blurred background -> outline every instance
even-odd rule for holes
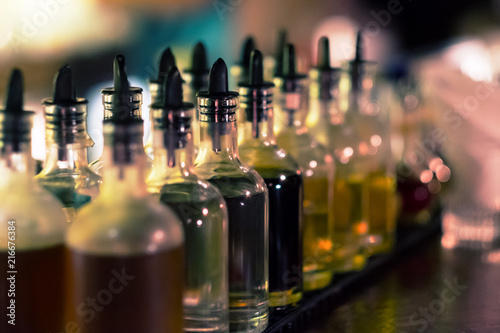
[[[102,140],[100,120],[102,116],[100,89],[110,85],[112,77],[112,58],[120,52],[127,58],[128,73],[133,84],[145,88],[144,109],[146,115],[148,102],[147,79],[156,74],[159,55],[167,45],[172,47],[181,71],[189,66],[191,50],[196,41],[203,41],[207,47],[210,64],[221,56],[229,65],[239,60],[243,38],[251,34],[255,38],[257,46],[266,55],[274,54],[278,29],[287,29],[289,39],[296,47],[302,71],[306,71],[315,56],[317,39],[324,34],[331,38],[333,64],[338,65],[344,60],[352,58],[354,53],[354,37],[357,29],[363,29],[366,36],[367,58],[377,60],[384,69],[395,72],[410,61],[440,49],[455,39],[470,36],[484,36],[494,31],[500,18],[500,0],[467,1],[393,0],[276,0],[270,1],[256,0],[6,0],[0,13],[0,91],[4,97],[9,72],[14,66],[22,69],[25,75],[26,105],[36,112],[33,153],[35,158],[43,160],[45,156],[40,100],[51,95],[51,86],[54,74],[60,66],[67,63],[72,66],[76,77],[78,95],[89,99],[89,131],[97,146],[90,152],[90,160],[99,157]]]

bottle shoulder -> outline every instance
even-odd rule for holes
[[[50,246],[62,244],[64,241],[64,235],[68,224],[64,213],[62,204],[50,193],[41,187],[35,181],[16,181],[16,176],[12,177],[10,185],[5,187],[0,190],[0,239],[5,238],[6,242],[0,240],[0,250],[7,248],[7,239],[8,223],[11,222],[11,227],[15,228],[15,232],[14,237],[17,250],[26,250],[44,248]]]
[[[261,193],[267,191],[264,180],[256,171],[240,161],[236,155],[230,163],[203,163],[196,166],[196,172],[202,179],[209,182],[219,190],[223,197],[244,195]]]
[[[93,172],[88,168],[84,168],[80,169],[61,169],[53,170],[50,172],[41,173],[35,177],[36,182],[54,195],[62,202],[64,206],[69,207],[79,208],[97,197],[99,194],[102,181],[101,177]]]
[[[317,165],[327,163],[332,159],[331,153],[329,151],[326,147],[314,139],[310,133],[306,131],[287,130],[280,133],[277,138],[277,144],[288,152],[298,163],[301,169],[308,168],[312,165]]]
[[[96,160],[95,160],[90,163],[89,164],[89,169],[94,173],[100,176],[102,176],[103,172],[103,168],[105,168],[105,164],[103,160],[100,158]],[[148,155],[146,155],[146,170],[152,170],[153,168],[153,162],[152,158]]]
[[[266,170],[266,174],[273,174],[275,175],[284,173],[288,174],[298,172],[300,168],[298,164],[292,156],[283,149],[280,148],[275,144],[261,141],[259,144],[251,143],[243,143],[239,150],[240,158],[252,168],[254,168],[264,178],[270,177],[273,175],[263,175],[264,170]]]
[[[159,196],[161,198],[168,198],[168,202],[196,202],[219,201],[223,204],[223,199],[219,190],[209,182],[192,175],[192,177],[179,179],[172,179],[169,181],[161,182],[154,184],[148,184],[148,191],[155,196]]]
[[[67,242],[70,247],[78,251],[92,253],[98,255],[127,255],[150,254],[180,246],[183,242],[183,233],[180,219],[172,210],[149,196],[139,197],[126,195],[112,198],[102,194],[96,200],[80,210],[74,223],[70,226],[67,236]]]

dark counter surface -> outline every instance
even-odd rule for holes
[[[442,245],[442,239],[439,214],[425,228],[398,230],[398,240],[395,250],[387,255],[371,258],[366,268],[360,272],[336,276],[333,285],[315,294],[306,295],[299,307],[286,313],[272,314],[269,326],[265,333],[397,333],[500,333],[500,247],[474,249],[466,248],[447,248]]]
[[[396,256],[392,262],[365,279],[364,285],[359,286],[357,291],[352,292],[321,318],[316,319],[304,332],[308,333],[339,332],[350,332],[354,333],[377,332],[411,333],[416,332],[459,333],[500,333],[500,249],[483,249],[477,250],[461,248],[455,249],[447,249],[442,246],[440,233],[436,233],[403,255]]]

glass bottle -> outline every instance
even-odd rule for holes
[[[198,92],[198,108],[200,115],[200,146],[195,165],[197,174],[217,187],[225,199],[228,211],[229,255],[228,259],[229,275],[229,315],[231,332],[261,332],[267,327],[269,314],[268,299],[268,202],[266,185],[261,176],[240,161],[238,152],[236,116],[238,109],[238,93],[228,91],[226,62],[219,58],[210,70],[208,91]]]
[[[0,324],[0,331],[12,333],[41,332],[64,332],[65,268],[65,256],[64,237],[67,225],[61,203],[34,180],[35,165],[31,155],[31,133],[33,112],[23,111],[23,81],[21,72],[15,68],[11,75],[5,109],[0,111],[0,278],[0,306],[3,312]],[[47,299],[52,303],[47,306]]]
[[[244,138],[239,150],[241,159],[260,174],[267,185],[269,200],[269,304],[272,309],[285,309],[296,305],[302,299],[302,216],[303,194],[302,174],[296,161],[282,149],[277,148],[272,126],[273,109],[272,104],[272,93],[273,83],[263,81],[263,57],[260,51],[254,50],[251,56],[249,81],[240,83],[241,109],[246,114],[243,131]]]
[[[306,110],[303,104],[302,96],[303,82],[305,75],[296,73],[295,68],[295,51],[293,45],[287,43],[284,52],[282,77],[275,77],[276,88],[280,90],[277,109],[283,122],[283,127],[277,136],[277,144],[290,154],[298,163],[302,170],[304,187],[303,216],[303,259],[304,291],[311,291],[327,287],[333,279],[333,268],[332,270],[334,244],[333,197],[334,163],[333,159],[326,148],[313,139],[305,125]]]
[[[425,148],[422,143],[427,142],[426,134],[430,132],[432,127],[426,121],[425,107],[418,85],[411,76],[398,81],[398,97],[403,113],[400,124],[398,124],[398,132],[401,136],[402,144],[402,152],[397,167],[397,189],[400,196],[401,205],[398,217],[398,224],[410,227],[414,226],[423,225],[430,221],[432,212],[436,209],[442,185],[450,179],[451,171],[438,154]]]
[[[130,94],[124,97],[128,99],[132,108],[129,110],[125,108],[118,109],[114,109],[111,104],[112,99],[110,96],[114,94],[114,89],[111,87],[102,90],[104,107],[103,121],[105,122],[113,118],[122,118],[124,119],[129,116],[137,120],[142,120],[142,103],[143,97],[142,95],[143,89],[139,87],[129,87]],[[104,166],[104,162],[102,158],[100,158],[88,164],[92,171],[98,175],[102,175],[102,170]],[[150,157],[146,155],[146,167],[148,171],[152,165],[152,161]]]
[[[185,94],[187,101],[196,105],[197,101],[196,94],[200,91],[206,91],[208,88],[208,78],[209,72],[206,49],[202,42],[198,42],[193,48],[191,68],[184,70],[183,77],[185,82],[184,87]],[[199,113],[195,111],[195,116],[192,120],[192,131],[195,157],[197,153],[200,141]]]
[[[366,211],[366,193],[363,189],[361,176],[352,171],[363,166],[357,162],[356,156],[349,155],[350,150],[345,148],[354,146],[346,140],[350,138],[349,131],[344,131],[344,115],[339,109],[339,91],[340,69],[330,67],[330,51],[328,38],[322,36],[318,43],[318,53],[317,66],[310,69],[309,110],[307,121],[310,132],[319,143],[325,146],[332,155],[336,157],[335,161],[336,165],[333,190],[335,199],[333,204],[334,224],[334,255],[333,266],[335,271],[342,272],[361,269],[366,261],[363,245],[356,231],[360,228],[366,228],[366,222],[364,222]],[[346,166],[346,159],[351,162]]]
[[[341,68],[330,67],[330,59],[329,42],[328,38],[323,36],[318,42],[317,65],[309,70],[309,110],[306,121],[306,125],[310,129],[311,133],[317,141],[331,150],[333,150],[341,135],[340,128],[343,121],[343,114],[340,112],[338,103],[340,74]]]
[[[76,211],[83,206],[96,198],[99,193],[99,185],[101,181],[101,177],[93,172],[90,168],[87,161],[87,147],[94,145],[86,131],[87,100],[76,97],[74,81],[71,69],[67,64],[59,70],[54,81],[54,96],[43,101],[45,113],[47,155],[45,166],[36,177],[39,183],[59,199],[62,203],[69,223],[75,219]]]
[[[244,39],[241,55],[240,61],[231,66],[230,70],[229,89],[232,90],[238,90],[239,84],[241,82],[248,82],[249,73],[250,65],[250,59],[251,53],[256,47],[254,39],[252,36],[249,36]],[[245,120],[246,116],[243,109],[240,108],[237,116],[238,126],[241,128],[243,128],[245,124]],[[244,138],[243,135],[243,131],[238,131],[238,144],[241,144]]]
[[[193,151],[191,129],[194,105],[190,103],[182,103],[182,79],[175,65],[165,79],[163,99],[151,105],[151,111],[154,129],[154,163],[152,171],[147,179],[148,191],[177,213],[183,223],[185,239],[186,274],[184,296],[184,332],[229,332],[228,306],[228,288],[227,255],[228,249],[227,210],[220,192],[210,183],[200,180],[194,171],[193,164]]]
[[[287,30],[283,29],[277,30],[277,36],[274,55],[270,58],[267,58],[268,61],[264,64],[265,67],[264,72],[264,76],[265,80],[271,80],[275,77],[281,77],[283,68],[283,52],[287,42]],[[271,59],[272,61],[268,60]]]
[[[143,121],[133,118],[133,112],[139,105],[132,98],[135,90],[130,90],[124,67],[124,57],[119,55],[115,58],[114,77],[114,88],[103,90],[104,108],[114,115],[104,122],[105,144],[103,159],[106,164],[103,170],[103,184],[100,197],[80,211],[75,222],[71,225],[66,238],[71,256],[73,275],[71,283],[74,289],[73,305],[77,310],[77,324],[83,333],[108,332],[183,333],[182,286],[184,282],[184,242],[181,222],[174,212],[150,197],[147,191],[144,175],[146,160],[143,144]]]
[[[170,47],[167,47],[163,52],[160,58],[158,74],[157,78],[149,80],[149,87],[151,95],[151,104],[153,104],[162,101],[162,86],[168,74],[172,67],[176,65],[174,56]],[[154,160],[153,143],[153,116],[154,115],[150,114],[151,129],[149,133],[150,133],[145,145],[145,151],[149,159]],[[150,167],[153,167],[152,163]]]
[[[240,61],[231,66],[230,71],[229,89],[234,90],[238,89],[239,83],[242,82],[247,82],[249,77],[250,59],[251,53],[256,47],[254,38],[252,36],[248,36],[244,39],[241,51],[241,56]]]
[[[366,199],[353,201],[352,203],[361,202],[366,206],[351,210],[358,221],[353,222],[355,232],[364,240],[368,255],[372,255],[391,251],[394,241],[396,210],[396,190],[395,167],[391,150],[389,113],[381,98],[375,75],[375,64],[362,58],[363,46],[361,31],[357,36],[356,54],[355,59],[349,62],[340,83],[340,107],[345,109],[345,119],[342,131],[344,142],[337,151],[341,166],[339,168],[346,169],[342,176],[338,179],[339,191],[348,190],[353,196],[361,190]],[[361,216],[361,221],[356,217]],[[358,210],[362,211],[360,216]]]

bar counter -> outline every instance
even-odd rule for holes
[[[399,230],[396,248],[392,253],[371,259],[364,271],[343,275],[337,275],[332,286],[314,295],[308,295],[300,306],[286,314],[272,316],[267,332],[328,333],[333,332],[371,333],[386,332],[402,333],[425,332],[448,333],[500,333],[500,251],[498,246],[486,249],[456,248],[452,249],[446,248],[441,244],[441,227],[439,213],[435,218],[424,228],[409,230]]]

